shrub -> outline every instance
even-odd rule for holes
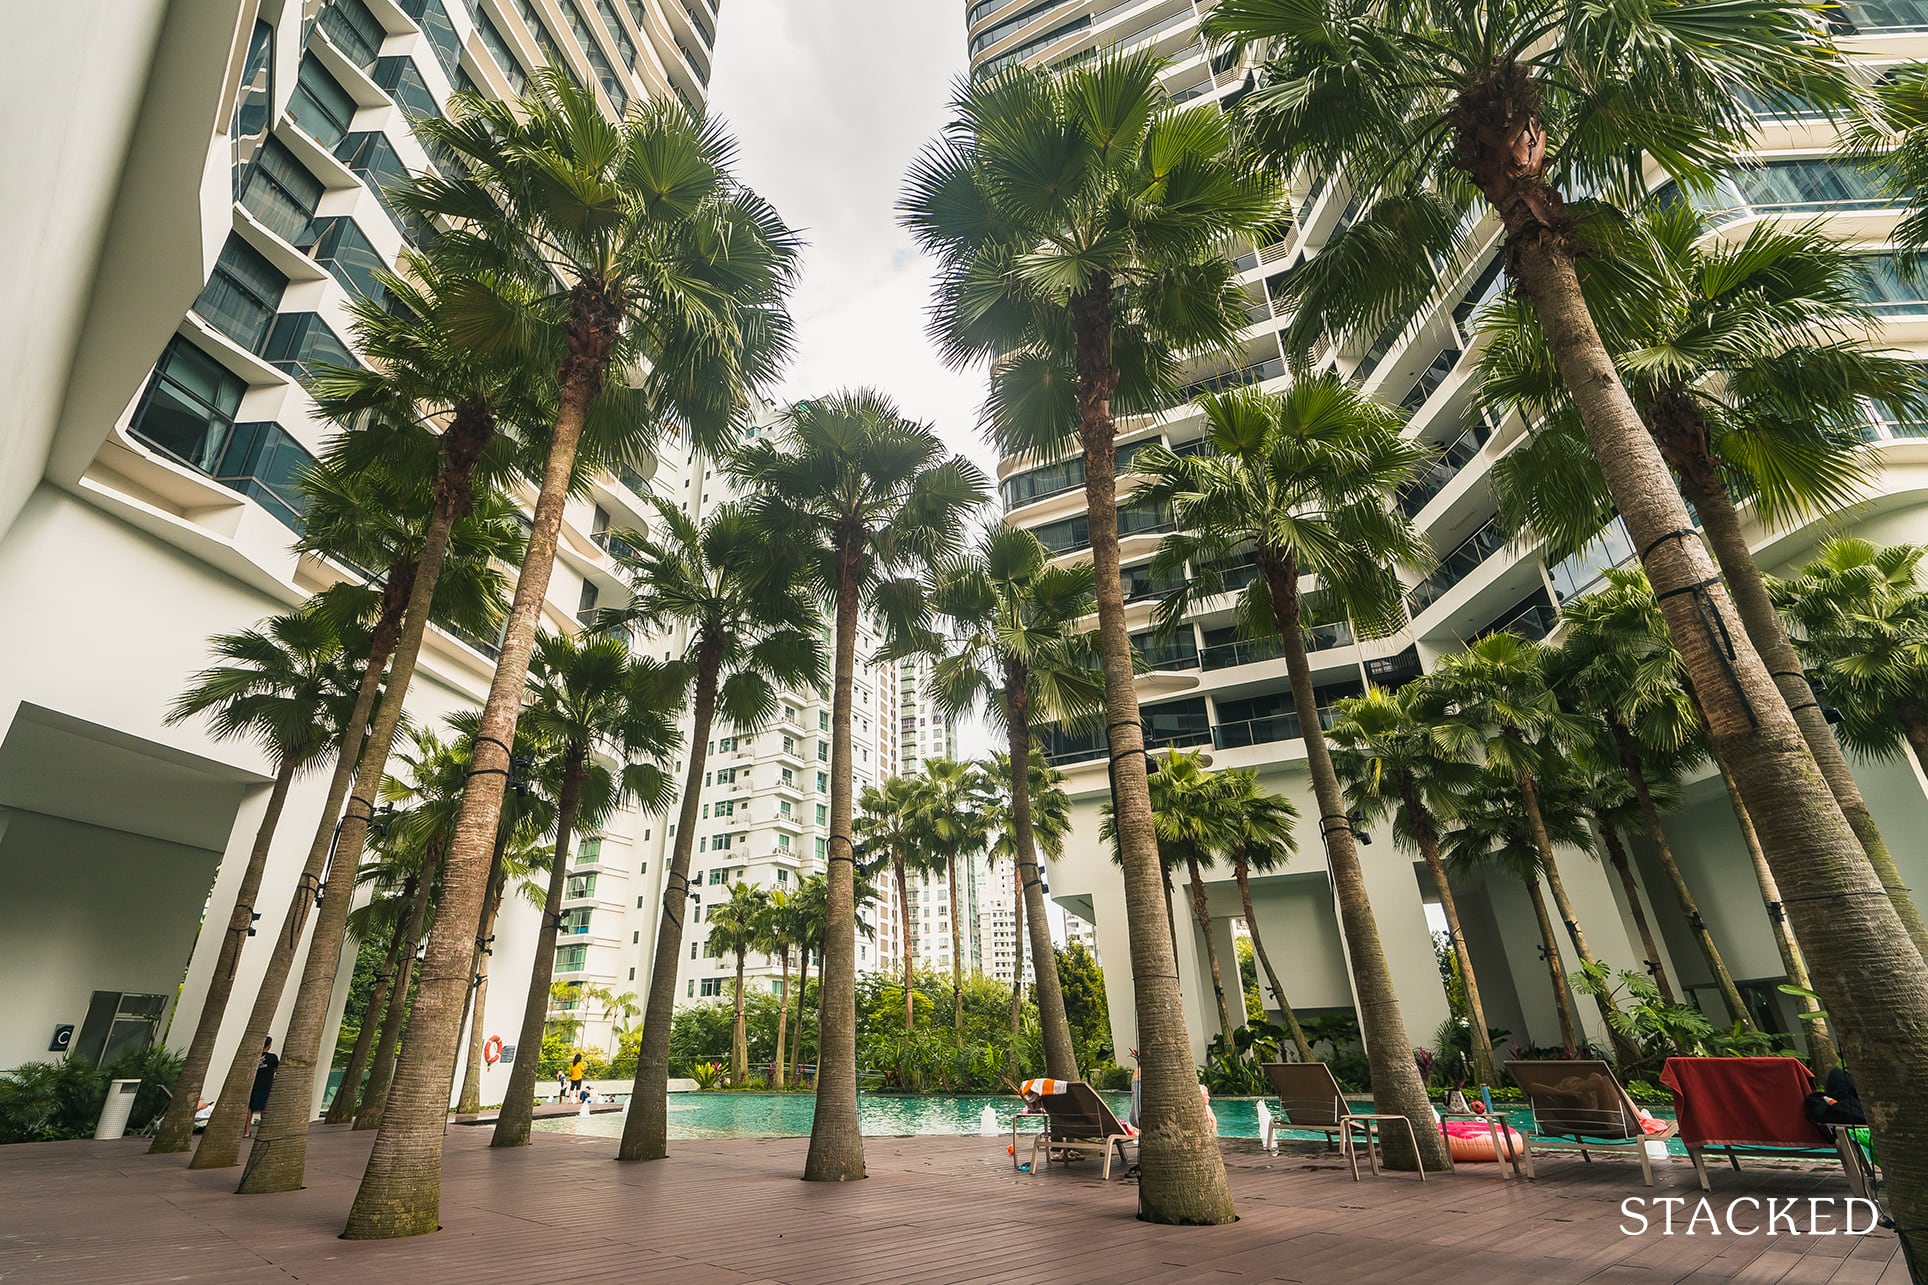
[[[1119,1066],[1109,1062],[1102,1062],[1091,1067],[1087,1073],[1088,1082],[1096,1088],[1103,1090],[1128,1091],[1132,1080],[1132,1072],[1130,1068]]]
[[[146,1128],[165,1108],[167,1096],[163,1090],[177,1078],[183,1059],[161,1047],[127,1053],[105,1068],[91,1069],[72,1059],[26,1064],[8,1072],[0,1072],[0,1143],[39,1141],[92,1137],[112,1079],[141,1079],[127,1128],[136,1133]]]

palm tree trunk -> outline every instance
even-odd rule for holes
[[[1260,549],[1259,566],[1267,581],[1320,816],[1320,825],[1359,1008],[1360,1026],[1370,1064],[1376,1111],[1407,1116],[1418,1145],[1416,1155],[1396,1132],[1386,1137],[1386,1159],[1391,1168],[1447,1170],[1453,1166],[1442,1135],[1434,1123],[1430,1101],[1412,1054],[1412,1046],[1372,909],[1343,792],[1326,746],[1304,640],[1295,560]]]
[[[211,1062],[215,1043],[231,995],[240,957],[248,938],[254,934],[255,905],[272,842],[301,754],[285,749],[277,768],[262,819],[258,826],[230,916],[230,920],[205,991],[195,1030],[149,1154],[185,1152],[191,1143],[195,1113]]]
[[[947,887],[950,916],[950,928],[953,950],[952,964],[954,1009],[954,1028],[961,1035],[963,1028],[963,1006],[961,992],[962,961],[961,948],[961,928],[958,912],[956,853],[954,847],[947,854]]]
[[[383,1115],[395,1068],[396,1053],[410,1006],[410,989],[416,961],[414,951],[422,938],[428,915],[435,899],[435,884],[444,845],[439,839],[430,844],[412,907],[391,998],[371,1061],[371,1073],[353,1121],[353,1129],[359,1131],[378,1128]]]
[[[467,965],[511,765],[511,750],[541,612],[555,562],[559,534],[588,406],[598,393],[613,331],[584,333],[583,304],[578,300],[569,327],[569,352],[560,369],[558,412],[500,656],[478,727],[469,776],[446,859],[442,911],[431,932],[411,1025],[412,1055],[399,1070],[390,1096],[396,1109],[386,1114],[343,1234],[347,1239],[372,1239],[429,1233],[439,1225],[441,1150],[468,980]]]
[[[1696,902],[1677,862],[1652,798],[1643,763],[1624,730],[1615,728],[1621,756],[1634,788],[1651,841],[1681,910],[1726,1006],[1736,1021],[1752,1031],[1754,1025],[1729,971],[1698,909]],[[1650,957],[1659,960],[1655,951]]]
[[[815,1109],[803,1177],[807,1181],[853,1181],[866,1177],[859,1119],[856,1069],[854,853],[852,843],[852,712],[856,638],[861,607],[860,590],[864,553],[859,532],[842,533],[836,554],[834,679],[831,772],[831,831],[827,848],[827,904],[820,971],[820,1000]]]
[[[588,768],[586,745],[570,745],[558,796],[556,835],[542,919],[537,938],[519,1040],[521,1049],[540,1050],[551,999],[551,990],[573,829],[580,807],[583,782]],[[491,1141],[492,1149],[528,1145],[533,1117],[538,1057],[518,1057],[514,1063]]]
[[[901,853],[893,850],[890,858],[898,887],[903,936],[903,973],[905,1028],[907,1034],[914,1029],[914,998],[913,994],[914,960],[911,909],[905,864]]]
[[[1536,871],[1525,882],[1541,936],[1541,951],[1546,961],[1563,1044],[1570,1054],[1577,1056],[1587,1047],[1572,1010],[1571,995],[1558,941]]]
[[[744,981],[747,958],[747,951],[737,949],[735,969],[732,1062],[732,1080],[735,1087],[742,1088],[747,1083],[748,1064]]]
[[[414,565],[400,563],[388,570],[380,615],[375,626],[353,710],[343,727],[329,790],[303,867],[278,930],[240,1043],[229,1066],[212,1114],[189,1168],[227,1167],[237,1162],[258,1053],[282,1001],[285,984],[301,942],[303,926],[324,877],[345,802],[354,783],[365,731],[376,712],[385,672],[403,627],[407,602],[413,599]],[[176,1100],[191,1096],[176,1088]],[[267,1124],[265,1116],[256,1145]]]
[[[1013,905],[1014,917],[1014,948],[1012,998],[1010,1014],[1010,1032],[1013,1038],[1013,1051],[1022,1025],[1023,971],[1025,963],[1025,905],[1021,879],[1015,888]],[[1018,872],[1014,869],[1014,880]]]
[[[1140,1216],[1153,1223],[1223,1224],[1237,1217],[1212,1116],[1197,1093],[1197,1073],[1178,984],[1174,932],[1157,912],[1162,869],[1155,839],[1133,659],[1119,575],[1115,432],[1110,402],[1119,376],[1112,355],[1112,279],[1101,271],[1070,299],[1071,326],[1076,350],[1078,429],[1085,465],[1085,489],[1099,622],[1110,773],[1129,944],[1140,1064],[1142,1070]]]
[[[1591,950],[1577,916],[1577,911],[1566,891],[1545,825],[1537,784],[1530,773],[1522,773],[1518,780],[1524,808],[1548,885],[1553,893],[1557,909],[1579,958],[1589,968],[1600,967],[1600,962]],[[1621,1059],[1630,1062],[1639,1059],[1639,1050],[1617,1030],[1612,1019],[1618,1007],[1604,989],[1595,993],[1594,998],[1610,1040]]]
[[[1654,981],[1663,1001],[1670,1005],[1678,1002],[1640,893],[1640,888],[1621,838],[1609,818],[1596,811],[1594,819],[1602,837],[1609,861],[1618,876],[1642,942],[1646,967]]]
[[[1697,449],[1699,459],[1684,459],[1685,469],[1677,468],[1685,495],[1693,502],[1744,629],[1777,686],[1824,779],[1921,957],[1928,960],[1928,929],[1867,806],[1832,728],[1827,722],[1752,555],[1729,494],[1710,458]],[[1677,439],[1673,433],[1658,434],[1663,444]]]
[[[1194,916],[1203,938],[1224,1041],[1228,1052],[1233,1047],[1234,1035],[1238,1026],[1244,1024],[1234,1022],[1223,985],[1223,975],[1211,929],[1211,918],[1201,874],[1195,854],[1187,850],[1186,862]]]
[[[1803,954],[1791,928],[1774,875],[1768,864],[1751,820],[1725,767],[1715,757],[1714,762],[1727,793],[1752,864],[1787,979],[1793,985],[1804,991],[1813,990]],[[1815,1015],[1801,1019],[1811,1059],[1817,1072],[1823,1075],[1840,1061],[1840,1054],[1819,1003],[1810,995],[1798,997],[1797,1002],[1803,1013]]]
[[[779,1019],[776,1031],[775,1054],[773,1064],[774,1089],[781,1090],[785,1088],[786,1031],[791,998],[789,987],[790,974],[789,967],[790,945],[786,942],[780,947],[780,998]]]
[[[474,979],[469,1007],[469,1040],[462,1087],[456,1109],[459,1114],[477,1114],[481,1109],[481,1083],[484,1070],[483,1052],[485,1041],[484,1024],[491,955],[491,943],[503,893],[503,878],[500,868],[507,846],[505,834],[499,841],[485,906],[476,941],[472,975]]]
[[[1005,673],[1007,740],[1012,767],[1011,812],[1019,897],[1025,908],[1019,924],[1016,978],[1022,979],[1024,933],[1028,924],[1034,995],[1038,1007],[1047,1077],[1066,1079],[1078,1079],[1075,1045],[1066,1012],[1045,905],[1042,876],[1031,809],[1029,768],[1032,749],[1028,679],[1022,668],[1007,662]]]
[[[412,874],[406,881],[387,953],[362,1016],[357,1038],[334,1099],[324,1120],[328,1124],[352,1124],[361,1096],[362,1082],[377,1032],[382,1024],[392,989],[392,982],[399,968],[401,948],[407,928],[406,906],[412,903],[417,881]]]
[[[1437,828],[1429,809],[1424,806],[1409,776],[1402,781],[1401,800],[1409,826],[1415,837],[1437,891],[1466,994],[1470,1029],[1469,1040],[1475,1076],[1482,1085],[1498,1083],[1492,1056],[1492,1040],[1467,940],[1463,931],[1449,877],[1440,853]]]
[[[800,1084],[799,1069],[802,1061],[805,1018],[807,1003],[807,981],[811,952],[807,944],[800,950],[798,1001],[796,1011],[794,1039],[792,1043],[790,1076],[791,1082]]]
[[[1815,984],[1856,1078],[1887,1171],[1890,1209],[1911,1262],[1928,1260],[1928,1115],[1918,1109],[1920,1068],[1928,1063],[1928,973],[1915,939],[1832,793],[1771,675],[1745,637],[1704,551],[1690,535],[1689,519],[1664,462],[1623,389],[1585,306],[1568,243],[1539,222],[1545,200],[1525,200],[1508,178],[1488,193],[1499,195],[1513,264],[1584,424],[1601,471],[1654,588],[1712,734],[1713,747],[1729,765],[1792,917],[1796,936],[1812,954]]]
[[[721,649],[715,642],[705,637],[698,645],[689,757],[669,869],[665,875],[662,913],[658,927],[634,1082],[617,1159],[626,1161],[660,1159],[667,1157],[667,1107],[669,1047],[689,896],[689,870],[696,839],[701,791],[719,684]]]
[[[1316,1060],[1280,979],[1265,950],[1257,924],[1249,884],[1249,871],[1247,861],[1241,856],[1235,860],[1234,871],[1240,892],[1245,921],[1253,942],[1255,955],[1269,982],[1291,1038],[1302,1062],[1311,1062]]]
[[[313,1081],[341,954],[354,883],[376,797],[428,625],[434,593],[449,549],[454,523],[472,508],[474,468],[494,433],[494,419],[485,407],[461,406],[440,439],[442,466],[433,488],[433,502],[383,700],[356,767],[353,788],[336,837],[336,853],[327,870],[339,894],[328,898],[324,889],[276,1077],[277,1094],[271,1095],[239,1186],[243,1195],[299,1189],[302,1184]],[[462,921],[472,921],[480,905],[459,910]],[[231,1083],[242,1067],[231,1068]]]

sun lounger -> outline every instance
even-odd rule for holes
[[[1048,1122],[1033,1135],[1030,1164],[1033,1174],[1039,1170],[1041,1151],[1046,1164],[1055,1150],[1063,1160],[1076,1157],[1066,1154],[1080,1147],[1100,1148],[1103,1156],[1102,1177],[1109,1180],[1114,1150],[1122,1162],[1125,1145],[1137,1136],[1117,1118],[1101,1096],[1085,1081],[1026,1081],[1027,1101],[1033,1103],[1033,1112],[1043,1111]],[[1014,1121],[1012,1163],[1016,1163],[1016,1125]]]
[[[1376,1135],[1389,1125],[1406,1132],[1417,1156],[1418,1150],[1411,1120],[1400,1114],[1354,1113],[1328,1067],[1322,1062],[1301,1063],[1265,1063],[1261,1067],[1281,1105],[1281,1115],[1270,1122],[1264,1144],[1269,1151],[1274,1146],[1274,1135],[1280,1126],[1323,1132],[1349,1161],[1354,1180],[1358,1182],[1357,1143],[1362,1137],[1366,1144],[1370,1169],[1375,1176],[1380,1173]],[[1425,1175],[1422,1163],[1419,1174],[1423,1182]]]
[[[1797,1059],[1784,1057],[1668,1058],[1660,1080],[1674,1095],[1679,1132],[1703,1190],[1712,1190],[1704,1156],[1709,1147],[1725,1152],[1733,1171],[1740,1172],[1738,1155],[1801,1157],[1825,1155],[1840,1159],[1852,1191],[1863,1198],[1869,1197],[1872,1177],[1864,1154],[1845,1126],[1822,1126],[1810,1122],[1802,1106],[1815,1081],[1811,1072]]]
[[[1645,1184],[1654,1185],[1652,1163],[1645,1144],[1674,1136],[1677,1127],[1673,1122],[1655,1123],[1643,1116],[1605,1062],[1594,1060],[1569,1060],[1561,1061],[1513,1061],[1504,1064],[1525,1095],[1533,1114],[1535,1132],[1546,1137],[1576,1142],[1584,1162],[1591,1163],[1589,1148],[1631,1147],[1639,1160]]]

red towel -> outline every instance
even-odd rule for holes
[[[1668,1059],[1660,1079],[1673,1093],[1681,1140],[1688,1144],[1741,1144],[1813,1148],[1826,1142],[1826,1135],[1805,1118],[1803,1104],[1815,1081],[1809,1069],[1797,1059],[1789,1057],[1677,1057]]]

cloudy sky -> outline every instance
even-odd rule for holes
[[[796,398],[870,384],[891,394],[908,415],[934,424],[951,444],[989,470],[995,458],[973,431],[984,385],[981,371],[951,372],[940,363],[923,335],[930,284],[929,266],[896,223],[894,205],[902,178],[920,148],[941,128],[952,83],[965,69],[964,0],[727,0],[720,13],[711,101],[742,144],[741,175],[808,237],[805,274],[793,304],[800,346],[782,392]]]

